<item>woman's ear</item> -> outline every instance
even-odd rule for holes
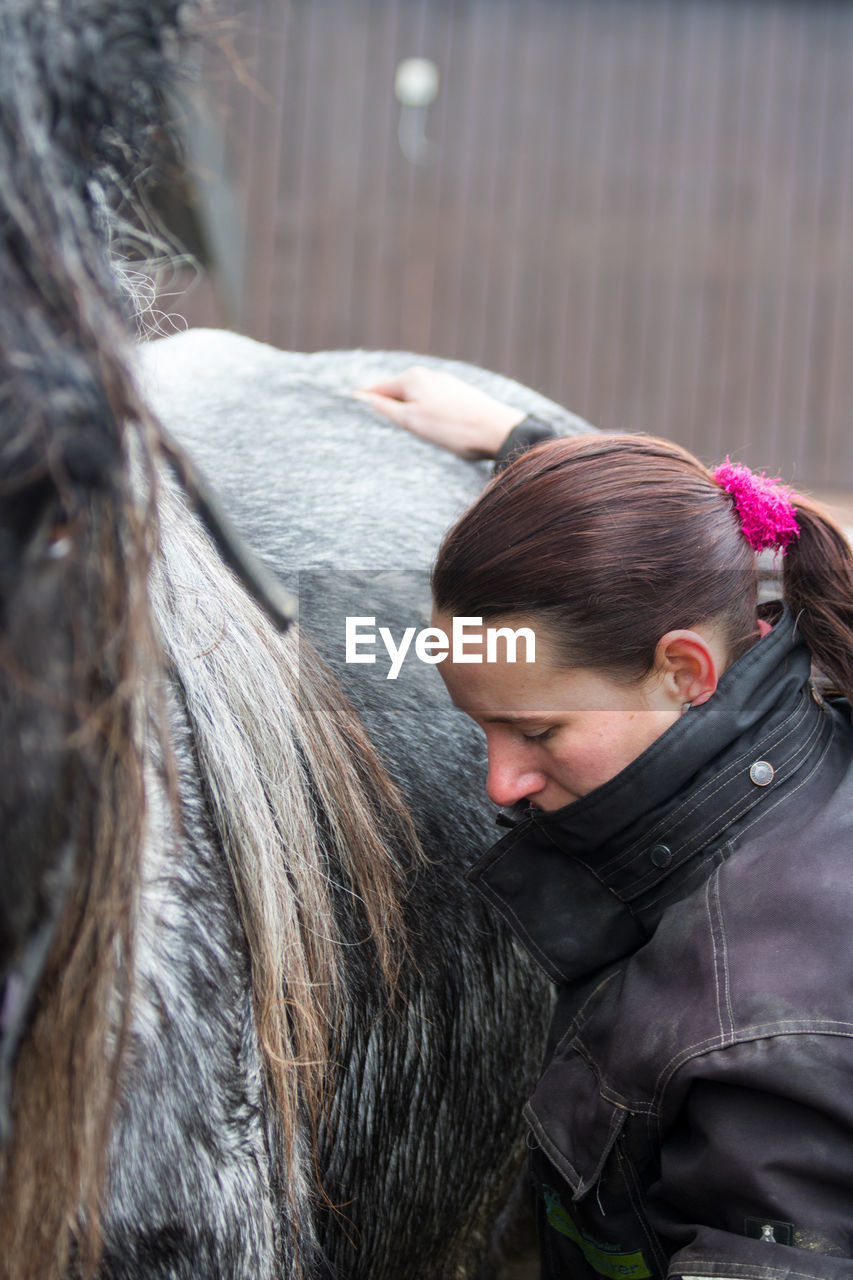
[[[694,630],[674,630],[665,634],[657,644],[655,654],[655,668],[669,694],[683,706],[689,705],[696,706],[706,702],[716,690],[719,675],[723,668],[721,656],[716,653],[717,646],[713,638],[707,637]]]

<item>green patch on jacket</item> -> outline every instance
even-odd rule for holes
[[[644,1280],[652,1275],[640,1250],[626,1251],[620,1247],[596,1241],[579,1229],[562,1203],[558,1193],[551,1187],[542,1185],[547,1221],[554,1230],[567,1237],[577,1246],[592,1269],[609,1280]]]

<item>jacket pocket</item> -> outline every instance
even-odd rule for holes
[[[623,1129],[628,1112],[602,1096],[599,1081],[594,1071],[577,1051],[563,1049],[547,1066],[525,1111],[525,1116],[539,1145],[571,1189],[573,1201],[580,1201],[600,1179],[607,1161]]]

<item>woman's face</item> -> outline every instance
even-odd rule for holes
[[[489,765],[487,791],[494,803],[504,808],[526,798],[536,808],[553,811],[578,799],[617,775],[681,716],[682,700],[676,685],[656,671],[640,682],[629,685],[587,668],[569,668],[555,664],[544,636],[537,632],[536,661],[508,663],[503,645],[499,645],[497,662],[453,663],[451,654],[438,666],[454,703],[477,723],[486,735]],[[432,622],[450,634],[453,620],[437,613]],[[509,621],[489,620],[489,626],[519,626],[517,618]]]

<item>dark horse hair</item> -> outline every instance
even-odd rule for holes
[[[4,752],[21,751],[26,740],[16,726],[34,724],[45,740],[54,733],[64,745],[19,805],[29,816],[8,826],[3,858],[10,869],[25,864],[41,848],[70,847],[67,901],[53,865],[39,865],[35,898],[12,894],[4,907],[4,970],[13,962],[46,899],[60,919],[14,1071],[12,1135],[4,1149],[0,1235],[4,1275],[56,1274],[67,1261],[70,1222],[81,1204],[88,1230],[78,1234],[80,1266],[90,1266],[97,1250],[97,1195],[102,1182],[131,984],[135,888],[144,814],[139,736],[140,690],[154,651],[144,590],[154,527],[124,490],[124,423],[144,423],[128,371],[123,302],[102,241],[108,181],[127,171],[123,148],[134,139],[144,154],[166,58],[155,33],[127,32],[128,44],[146,42],[151,80],[128,74],[121,55],[101,61],[96,11],[87,3],[77,7],[75,44],[89,47],[88,76],[82,78],[60,30],[70,19],[55,6],[25,7],[12,3],[0,14],[0,297],[0,447],[5,553],[18,572],[3,583]],[[103,108],[122,78],[128,119],[121,123]],[[42,581],[38,597],[27,596],[33,573]]]
[[[4,900],[0,913],[0,959],[7,978],[44,915],[56,923],[15,1057],[11,1086],[11,1131],[1,1155],[0,1275],[27,1277],[92,1273],[100,1251],[99,1211],[132,1002],[140,858],[152,803],[144,762],[153,740],[176,801],[167,732],[157,699],[161,638],[154,635],[148,585],[158,550],[159,427],[137,392],[131,366],[130,306],[108,252],[109,228],[138,171],[153,163],[162,134],[163,94],[177,77],[182,44],[200,6],[157,0],[143,7],[86,0],[29,5],[12,0],[0,10],[0,544],[0,765],[8,781],[2,801]],[[289,1166],[300,1108],[319,1121],[328,1037],[340,999],[341,978],[329,901],[299,898],[299,872],[273,887],[235,839],[228,849],[242,926],[249,943],[257,1034]],[[297,701],[303,732],[292,751],[307,794],[303,826],[322,829],[328,855],[343,869],[388,987],[392,989],[401,948],[400,871],[389,849],[418,849],[408,812],[335,683],[303,645]],[[267,673],[296,665],[296,637],[279,638],[252,622]],[[271,934],[266,916],[289,893],[290,933]],[[283,955],[289,968],[286,998],[282,994]]]
[[[755,554],[742,534],[733,501],[700,461],[675,444],[649,436],[603,433],[547,442],[526,453],[500,473],[444,539],[431,579],[438,610],[492,618],[515,614],[540,620],[560,662],[601,670],[626,681],[642,678],[652,669],[657,642],[667,631],[712,622],[719,624],[732,661],[756,639],[757,567]],[[820,670],[848,697],[853,697],[853,557],[842,532],[814,505],[797,497],[795,511],[801,534],[789,544],[783,559],[784,596]]]

